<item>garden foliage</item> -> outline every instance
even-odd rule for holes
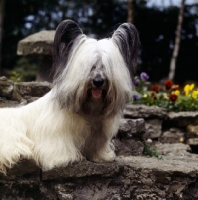
[[[142,104],[150,106],[156,105],[157,106],[165,108],[168,111],[198,111],[198,88],[195,87],[195,84],[186,84],[183,88],[179,85],[174,84],[172,80],[166,80],[163,85],[157,84],[149,84],[148,80],[150,78],[149,77],[145,72],[141,72],[140,76],[135,77],[134,81],[133,82],[136,90],[133,94],[133,104]]]

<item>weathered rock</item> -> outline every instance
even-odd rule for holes
[[[137,140],[133,139],[133,137],[131,138],[122,138],[120,141],[119,139],[113,140],[113,141],[115,148],[115,152],[117,156],[138,156],[143,155],[144,146],[142,142]]]
[[[170,144],[168,143],[164,144],[160,143],[156,143],[158,144],[155,144],[155,148],[158,152],[164,156],[173,155],[176,157],[179,156],[189,156],[191,149],[189,146],[189,145],[181,143]],[[198,159],[198,154],[197,157]]]
[[[160,136],[158,141],[164,143],[175,143],[184,142],[185,136],[185,132],[182,130],[178,128],[170,128],[170,130],[163,132],[161,136]]]
[[[31,35],[22,40],[19,41],[17,49],[17,54],[20,55],[28,55],[35,54],[48,55],[52,55],[53,53],[52,49],[53,45],[54,38],[55,32],[54,30],[48,31],[50,30],[45,30]]]
[[[45,94],[51,90],[52,85],[50,83],[46,82],[19,82],[21,83],[16,83],[15,86],[15,91],[16,89],[18,93],[23,97],[27,96],[36,97],[41,97],[45,95]]]
[[[10,97],[12,96],[14,88],[14,82],[10,80],[6,79],[6,77],[0,77],[0,96],[7,97],[11,98]]]
[[[187,140],[187,144],[192,145],[198,145],[198,138],[191,138]]]
[[[57,168],[54,169],[49,171],[43,171],[42,174],[42,180],[60,180],[70,178],[76,178],[93,176],[110,177],[111,177],[118,173],[119,169],[118,165],[116,162],[104,163],[96,163],[90,162],[86,160],[84,160],[78,163],[68,165],[67,167]]]
[[[53,45],[55,33],[55,31],[51,30],[44,30],[46,31],[41,31],[37,33],[31,35],[24,39],[18,42],[17,53],[19,55],[27,56],[25,55],[36,55],[38,60],[39,66],[39,71],[36,78],[36,81],[45,81],[52,82],[53,80],[53,74],[51,68],[52,68],[53,58],[52,59],[53,51]]]
[[[162,108],[157,106],[152,106],[140,105],[136,105],[128,104],[124,110],[124,117],[127,118],[144,118],[156,118],[165,119],[169,116],[168,115],[165,109]]]
[[[133,137],[141,137],[142,135],[145,131],[145,123],[144,119],[140,118],[138,119],[121,119],[120,122],[119,133],[121,133],[123,135],[127,133],[129,133],[133,135]]]
[[[12,100],[8,100],[5,98],[0,98],[0,108],[11,107],[17,107],[19,105],[19,101]]]
[[[74,199],[79,200],[84,199],[89,200],[108,199],[124,199],[128,200],[135,199],[162,199],[179,200],[198,199],[198,163],[197,165],[198,155],[190,154],[188,151],[190,146],[182,144],[156,144],[156,150],[163,154],[164,160],[159,160],[155,158],[148,158],[140,156],[118,156],[114,162],[108,163],[95,163],[84,160],[82,162],[71,164],[66,167],[58,168],[48,171],[38,173],[37,166],[29,169],[29,164],[25,171],[23,170],[26,165],[25,161],[19,166],[17,166],[17,170],[13,168],[11,173],[6,177],[0,177],[0,198],[8,200],[15,198],[23,200],[30,199]],[[19,172],[20,176],[17,175]]]
[[[158,138],[160,137],[162,132],[161,128],[162,120],[160,119],[146,119],[145,122],[145,126],[146,130],[144,136],[143,134],[144,139],[145,139],[152,138],[150,139]]]
[[[143,143],[141,142],[143,134],[145,133],[145,123],[144,119],[140,119],[142,118],[138,119],[121,119],[120,121],[120,125],[117,137],[113,141],[115,148],[115,152],[117,156],[120,155],[130,156],[131,155],[142,155],[144,147]]]
[[[13,180],[24,175],[30,174],[34,175],[38,177],[40,176],[40,169],[37,164],[36,164],[34,160],[23,159],[16,163],[11,169],[7,169],[6,177],[4,174],[0,173],[0,180],[2,179],[9,180]]]
[[[197,110],[196,112],[192,111],[194,112],[190,111],[189,112],[187,111],[183,112],[172,112],[168,113],[168,116],[170,120],[177,122],[178,126],[183,127],[188,126],[189,124],[193,125],[197,125],[198,123],[198,114]]]
[[[24,82],[16,83],[12,81],[7,79],[4,77],[0,77],[0,97],[1,95],[0,102],[0,107],[14,107],[20,104],[23,105],[33,101],[43,96],[48,92],[51,90],[52,86],[53,85],[47,82]]]
[[[187,140],[187,144],[189,144],[192,150],[192,152],[198,154],[198,138],[191,138]]]
[[[187,136],[186,134],[187,138],[194,138],[198,137],[198,125],[188,125],[187,128]]]
[[[57,199],[96,200],[103,199],[107,200],[114,199],[124,199],[129,200],[134,199],[160,199],[179,200],[198,199],[198,166],[194,159],[188,158],[188,162],[181,160],[175,160],[169,159],[163,160],[159,160],[155,158],[148,158],[140,156],[135,156],[121,157],[117,157],[115,162],[109,163],[94,163],[86,161],[66,167],[52,170],[47,172],[41,172],[39,181],[34,177],[26,176],[12,180],[4,180],[0,179],[0,198],[8,200],[14,199]]]

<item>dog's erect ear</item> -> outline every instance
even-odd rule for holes
[[[120,25],[114,33],[112,37],[113,41],[115,42],[119,49],[122,55],[131,74],[133,76],[137,65],[138,59],[138,53],[140,45],[139,35],[137,30],[133,24],[129,23],[125,23],[121,25]]]
[[[61,68],[65,66],[68,58],[69,53],[74,42],[77,37],[83,33],[78,24],[71,20],[64,20],[57,27],[54,39],[54,66],[52,67],[56,68],[56,69],[53,69],[57,72],[57,67],[58,68]]]

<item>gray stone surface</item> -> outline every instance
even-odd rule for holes
[[[171,156],[169,155],[177,157],[180,156],[186,156],[188,157],[190,155],[196,156],[198,160],[198,155],[189,153],[191,152],[191,147],[190,149],[189,145],[181,143],[176,143],[172,144],[166,143],[167,144],[160,143],[158,143],[154,145],[155,149],[161,154],[164,156]]]
[[[191,125],[191,124],[187,126],[187,136],[186,134],[187,138],[198,138],[198,125]]]
[[[0,180],[14,180],[24,175],[31,174],[35,175],[39,177],[40,175],[40,169],[37,164],[36,164],[34,160],[21,159],[20,162],[19,162],[12,167],[13,168],[7,169],[7,170],[6,176],[0,172]]]
[[[10,80],[6,79],[6,77],[0,77],[0,96],[3,97],[8,97],[8,98],[12,97],[13,92],[14,88],[14,82]]]
[[[192,145],[195,146],[193,145],[197,146],[198,144],[198,138],[191,138],[187,140],[187,143],[190,145]]]
[[[152,139],[159,138],[161,136],[162,132],[162,120],[160,119],[146,119],[145,122],[145,126],[146,130],[144,136],[143,134],[144,139],[148,139],[148,138]]]
[[[141,136],[145,131],[145,122],[143,118],[135,119],[126,119],[122,118],[120,121],[120,123],[119,132],[125,134],[125,133],[129,133],[133,135],[134,136],[141,137]]]
[[[185,138],[185,132],[182,130],[178,128],[172,127],[174,128],[170,128],[169,130],[163,132],[161,136],[159,137],[158,141],[162,142],[163,143],[175,143],[184,142]]]
[[[168,118],[168,115],[165,109],[155,106],[138,105],[134,105],[130,104],[128,105],[127,105],[124,111],[124,114],[125,118],[152,118],[156,117],[161,119],[165,119]]]
[[[17,54],[22,56],[33,55],[37,55],[38,62],[39,64],[38,69],[39,67],[39,71],[35,80],[40,82],[45,81],[52,82],[53,80],[53,74],[51,69],[52,67],[53,59],[52,54],[53,56],[53,44],[54,40],[55,32],[54,30],[45,30],[31,35],[18,42],[17,53]]]
[[[53,53],[52,49],[53,47],[54,35],[55,37],[55,31],[53,30],[45,30],[31,35],[22,40],[19,41],[17,49],[17,54],[20,55],[29,55],[33,54],[48,55],[52,55]]]
[[[170,158],[163,160],[159,160],[155,158],[148,158],[140,156],[118,156],[114,162],[110,163],[94,163],[86,161],[83,161],[67,167],[55,169],[47,172],[41,172],[40,177],[35,176],[25,175],[18,177],[14,180],[10,180],[0,179],[0,199],[19,199],[23,200],[32,199],[55,199],[96,200],[102,200],[123,199],[128,200],[135,199],[157,199],[180,200],[197,199],[198,197],[198,172],[198,166],[196,160],[188,157],[188,163],[184,158],[175,160]]]
[[[123,155],[126,156],[139,156],[143,155],[144,146],[142,142],[136,139],[133,139],[133,137],[131,138],[123,138],[119,140],[120,139],[114,139],[113,141],[115,148],[115,152],[117,156]]]
[[[15,107],[19,106],[19,101],[12,100],[8,100],[5,98],[0,97],[0,108],[9,107]]]
[[[44,95],[48,92],[49,92],[51,88],[51,84],[50,84],[47,82],[19,82],[21,83],[16,83],[15,85],[15,89],[17,92],[18,93],[23,97],[28,96],[36,97],[40,97]]]
[[[31,102],[43,96],[48,92],[51,90],[52,84],[51,84],[47,82],[24,82],[16,83],[12,81],[7,79],[4,77],[0,77],[0,107],[15,107],[19,105],[19,104],[23,105]]]
[[[43,181],[48,180],[60,180],[70,178],[77,178],[94,176],[109,177],[111,177],[118,173],[119,169],[119,167],[117,163],[116,162],[108,163],[93,163],[86,160],[84,160],[78,163],[70,164],[69,166],[61,168],[56,168],[52,170],[48,171],[43,171],[42,174],[42,179]]]
[[[184,111],[186,112],[182,111],[184,112],[172,112],[168,113],[168,118],[173,121],[176,121],[178,124],[178,126],[188,126],[189,124],[196,125],[198,124],[198,114],[197,110],[196,112],[192,111],[194,112],[190,111]]]

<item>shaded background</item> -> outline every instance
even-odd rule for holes
[[[3,16],[1,56],[1,75],[9,76],[16,72],[21,75],[23,81],[34,80],[38,69],[38,65],[34,59],[18,57],[16,54],[17,45],[18,41],[29,35],[37,32],[41,30],[54,30],[60,22],[65,19],[71,19],[77,22],[85,33],[97,38],[102,38],[108,36],[118,24],[126,22],[129,2],[128,0],[47,0],[0,0],[4,5],[2,10]],[[141,42],[140,62],[138,72],[144,71],[148,73],[150,77],[150,81],[156,82],[168,77],[171,56],[174,47],[175,35],[178,19],[179,8],[181,0],[133,0],[133,22],[139,31]],[[175,81],[182,84],[188,80],[198,81],[198,0],[186,0],[182,26],[180,47],[176,64],[176,68]]]

